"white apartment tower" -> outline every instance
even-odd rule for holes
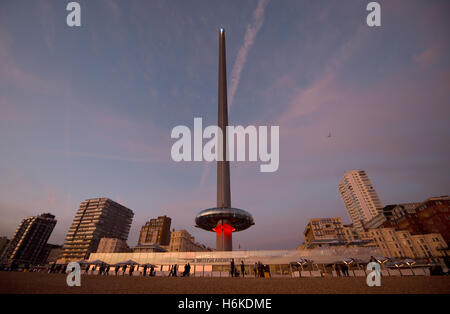
[[[378,215],[383,206],[378,195],[365,171],[352,170],[346,172],[338,184],[339,192],[354,226],[358,232],[364,232],[363,223],[369,220]]]

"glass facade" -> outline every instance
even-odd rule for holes
[[[361,248],[331,247],[305,250],[272,250],[250,251],[227,251],[193,252],[175,252],[153,253],[138,252],[132,253],[92,253],[89,258],[90,261],[101,260],[109,264],[113,264],[129,260],[133,260],[140,264],[150,263],[158,266],[175,264],[182,265],[189,263],[195,266],[211,266],[211,271],[229,271],[230,259],[234,259],[236,267],[240,268],[241,260],[252,271],[252,265],[259,261],[265,264],[274,265],[279,265],[274,270],[275,273],[283,274],[288,271],[290,262],[293,262],[301,258],[311,260],[317,264],[331,264],[337,262],[341,262],[345,258],[352,258],[365,261],[369,260],[371,256],[380,256],[381,254],[378,248],[360,247]]]

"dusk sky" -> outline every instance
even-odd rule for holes
[[[226,28],[228,79],[229,123],[235,125],[278,125],[280,129],[280,167],[275,173],[259,172],[260,162],[231,162],[232,207],[245,209],[254,216],[255,226],[234,235],[234,248],[251,249],[294,249],[304,240],[303,232],[309,218],[342,217],[345,223],[351,222],[336,188],[346,170],[366,170],[384,205],[422,201],[431,196],[450,195],[450,4],[449,0],[381,1],[381,27],[368,27],[366,23],[368,0],[325,1],[287,0],[214,0],[152,1],[98,0],[80,1],[82,27],[68,27],[66,5],[71,1],[1,0],[0,5],[0,236],[11,238],[22,218],[46,212],[53,213],[58,221],[49,242],[61,245],[80,203],[87,198],[108,197],[132,209],[135,214],[128,242],[130,246],[136,245],[141,226],[151,218],[166,214],[172,218],[172,228],[188,230],[201,243],[215,248],[215,234],[194,227],[194,217],[200,210],[216,206],[216,165],[208,162],[174,162],[171,158],[171,129],[178,125],[193,126],[193,117],[202,117],[204,126],[217,123],[217,83],[218,37],[220,27]]]

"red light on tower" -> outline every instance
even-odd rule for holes
[[[217,225],[213,229],[216,233],[216,237],[217,247],[218,247],[225,251],[231,251],[232,249],[232,232],[236,229],[229,224],[227,223],[222,223]]]
[[[236,231],[234,230],[236,229],[229,224],[221,224],[212,229],[217,233],[222,233],[220,232],[229,233]]]

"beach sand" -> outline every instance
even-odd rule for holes
[[[176,294],[296,294],[311,293],[315,294],[356,293],[414,293],[427,294],[442,293],[446,294],[450,293],[450,277],[446,276],[430,277],[423,276],[409,277],[383,277],[381,281],[381,287],[368,287],[364,277],[334,278],[330,277],[320,278],[233,278],[155,277],[103,276],[81,275],[81,287],[68,287],[66,283],[66,275],[59,274],[12,272],[0,271],[0,294],[23,293],[36,293],[41,294],[52,293],[99,293]]]

